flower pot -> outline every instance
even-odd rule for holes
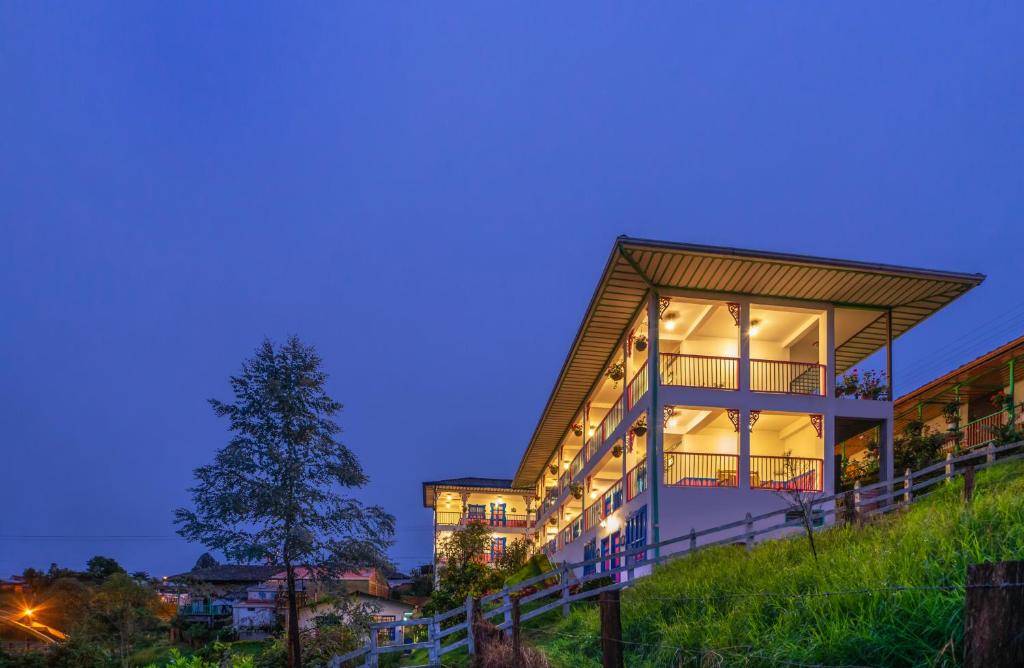
[[[558,473],[558,469],[557,465],[553,464],[549,466],[549,470],[552,475],[557,475]]]
[[[649,345],[646,338],[636,340],[634,346],[637,351],[642,352],[646,350]]]
[[[645,435],[648,427],[642,426],[637,426],[632,429],[635,436],[641,437]]]
[[[556,526],[557,522],[557,518],[553,516],[549,519],[549,525],[552,526]]]
[[[613,457],[617,458],[621,457],[622,453],[622,446],[620,445],[615,445],[612,449],[612,453]]]
[[[573,430],[574,435],[580,438],[583,434],[583,429],[581,428],[577,428]]]
[[[617,382],[623,379],[624,373],[620,370],[616,370],[609,372],[609,376],[613,381]]]

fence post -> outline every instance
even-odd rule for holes
[[[854,482],[853,505],[853,515],[855,518],[858,516],[861,502],[861,491],[860,493],[861,483],[859,479]]]
[[[745,527],[746,531],[745,542],[747,551],[752,550],[754,538],[753,533],[753,522],[751,512],[747,512],[745,516]]]
[[[624,668],[624,664],[620,609],[620,593],[617,589],[600,593],[599,598],[601,629],[602,668]]]
[[[435,666],[439,665],[440,647],[440,638],[438,637],[439,625],[433,617],[428,624],[428,640],[431,644],[428,650],[429,666]]]
[[[379,665],[378,662],[379,657],[378,650],[378,630],[371,627],[369,633],[369,640],[368,638],[369,650],[367,656],[365,665],[371,668],[375,668]]]
[[[475,602],[472,595],[468,595],[465,602],[466,611],[467,639],[467,650],[469,655],[472,656],[476,654],[475,638],[474,640]]]
[[[1024,665],[1024,636],[1019,632],[1024,625],[1024,561],[1011,561],[997,563],[969,565],[965,598],[965,668],[1006,668]]]
[[[506,609],[503,614],[503,618],[506,628],[504,631],[504,635],[507,639],[511,637],[511,625],[512,621],[511,600],[510,593],[507,591],[503,594],[502,599],[503,605]]]
[[[904,500],[906,504],[910,504],[912,502],[913,492],[912,488],[913,484],[912,472],[909,467],[905,469],[904,491]]]
[[[973,495],[974,481],[974,466],[972,464],[966,466],[963,473],[964,477],[964,486],[963,495],[966,503],[970,503]]]
[[[569,575],[570,571],[567,566],[563,566],[562,573],[560,578],[562,589],[561,587],[562,610],[563,617],[568,617],[570,613],[569,590]]]
[[[520,629],[520,601],[518,596],[511,600],[511,634],[513,658],[515,665],[520,665],[522,661]]]
[[[986,449],[986,463],[990,464],[995,462],[996,458],[995,447],[995,443],[989,443]]]
[[[695,529],[691,527],[691,531],[689,537],[689,551],[695,551],[697,546],[697,541]]]
[[[952,461],[954,455],[950,452],[946,454],[945,475],[945,479],[947,482],[951,480],[953,476],[954,465]]]

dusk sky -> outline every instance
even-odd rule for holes
[[[399,531],[391,555],[403,569],[430,561],[431,514],[421,503],[420,481],[467,475],[511,477],[539,417],[617,234],[986,273],[986,283],[897,342],[895,353],[897,395],[1024,332],[1021,215],[1024,210],[1024,5],[1017,3],[398,3],[7,2],[0,6],[0,467],[0,578],[51,562],[79,569],[95,553],[158,576],[188,570],[204,548],[175,536],[172,511],[188,502],[193,468],[208,463],[229,436],[206,399],[230,398],[228,378],[263,339],[298,334],[324,357],[346,441],[372,477],[359,496],[396,514]]]

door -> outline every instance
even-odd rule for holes
[[[494,563],[500,559],[505,554],[506,540],[505,536],[498,538],[493,538],[491,545],[491,562]]]
[[[499,504],[491,503],[491,526],[506,526],[506,503],[497,503]]]

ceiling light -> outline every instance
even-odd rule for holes
[[[761,323],[761,319],[752,319],[750,322],[749,332],[750,336],[756,336],[759,331]]]
[[[603,519],[602,519],[599,524],[600,527],[604,528],[606,525],[606,521]]]
[[[674,312],[670,312],[665,314],[664,318],[665,322],[664,326],[666,330],[671,331],[675,330],[676,324],[677,314]]]
[[[613,532],[618,531],[620,524],[618,518],[613,516],[608,519],[608,528]]]
[[[568,470],[569,466],[569,462],[567,461],[563,463],[563,470]]]
[[[667,425],[669,427],[673,427],[677,426],[678,422],[677,418],[673,417],[668,420]]]
[[[590,493],[590,498],[592,499],[596,499],[597,497],[597,492],[596,490],[592,490]]]

